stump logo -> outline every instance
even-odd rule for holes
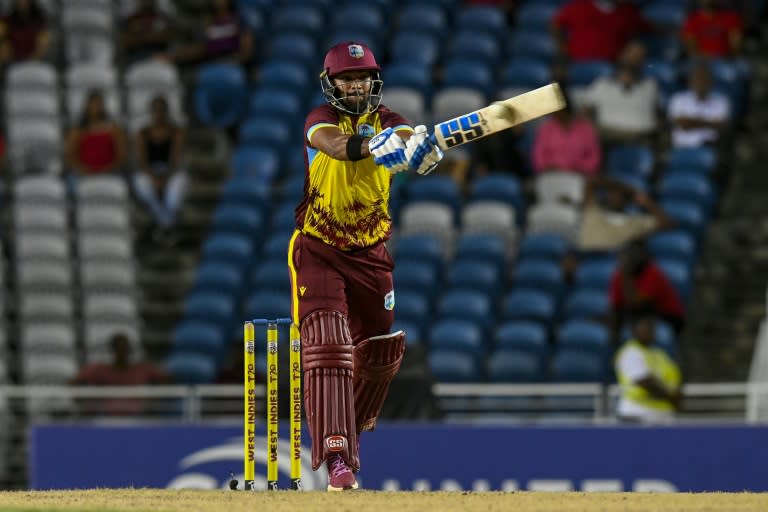
[[[208,447],[189,454],[181,459],[178,464],[181,473],[173,478],[165,487],[173,489],[227,489],[232,472],[242,488],[243,476],[243,441],[241,437],[231,438],[227,443]],[[317,471],[312,471],[310,451],[308,447],[301,446],[302,484],[304,490],[325,489],[327,474],[324,466]],[[266,464],[267,460],[266,437],[258,435],[255,439],[255,461],[256,467],[255,486],[256,490],[266,490]],[[291,445],[287,439],[280,439],[278,451],[278,465],[281,478],[288,482],[290,475]]]

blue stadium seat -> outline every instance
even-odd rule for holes
[[[516,26],[531,30],[537,30],[543,33],[548,33],[552,20],[558,10],[558,6],[553,4],[546,4],[539,2],[526,2],[518,11],[516,17]]]
[[[552,78],[550,66],[540,60],[522,56],[515,56],[505,64],[502,71],[501,84],[503,88],[510,88],[531,89],[543,86],[550,82]]]
[[[537,322],[543,325],[549,325],[553,319],[555,312],[555,303],[552,297],[545,293],[539,291],[520,289],[515,289],[505,295],[502,306],[502,319],[506,321],[519,320],[528,320]]]
[[[257,88],[251,96],[249,102],[249,117],[274,116],[278,117],[282,116],[289,121],[289,125],[294,125],[303,113],[303,99],[294,92],[271,88]]]
[[[504,239],[497,235],[489,234],[464,234],[456,242],[454,257],[456,262],[469,260],[474,261],[482,261],[496,266],[499,271],[503,271],[506,260],[506,247]]]
[[[288,5],[279,7],[271,14],[270,27],[274,34],[297,34],[308,35],[317,38],[326,27],[322,10],[308,5],[296,6]]]
[[[429,176],[411,180],[405,185],[405,193],[406,197],[409,202],[415,202],[428,201],[441,203],[446,205],[456,212],[461,204],[461,193],[455,180],[448,176],[434,174]]]
[[[247,169],[233,169],[233,177],[228,180],[224,186],[220,200],[222,204],[233,205],[237,205],[241,204],[250,207],[256,206],[261,208],[268,203],[271,193],[271,187],[250,177]],[[253,160],[249,157],[243,161],[252,162]],[[253,169],[257,176],[259,172],[258,169]],[[273,172],[266,172],[266,175],[273,175]],[[241,162],[237,165],[247,165]]]
[[[595,259],[597,260],[587,261],[579,265],[575,274],[575,287],[579,289],[589,289],[604,293],[608,291],[609,284],[616,267],[616,261],[611,259]]]
[[[438,276],[436,268],[430,263],[422,261],[413,261],[408,258],[398,262],[394,270],[393,275],[394,287],[398,294],[402,290],[413,290],[432,295],[436,289],[438,282]]]
[[[165,363],[165,370],[172,376],[175,383],[191,385],[212,383],[216,377],[216,363],[215,358],[202,354],[183,352],[174,352],[169,357]]]
[[[486,96],[490,95],[494,88],[494,77],[493,68],[485,63],[473,59],[461,58],[457,58],[445,62],[443,66],[442,81],[442,88],[446,89],[451,88],[464,88],[474,90]]]
[[[441,52],[441,45],[438,39],[434,36],[420,31],[409,30],[397,33],[391,41],[390,46],[390,51],[391,61],[396,62],[411,62],[429,69],[439,60]],[[387,76],[387,88],[390,88],[389,76]]]
[[[482,362],[487,353],[487,347],[484,343],[483,331],[473,322],[465,320],[447,318],[434,322],[429,329],[428,338],[428,345],[431,351],[446,351],[463,352],[476,358],[478,363]]]
[[[263,244],[261,257],[264,259],[284,259],[287,263],[287,256],[290,239],[293,233],[291,229],[284,231],[274,231],[269,233]]]
[[[477,292],[462,290],[449,290],[440,297],[437,303],[436,310],[437,317],[441,320],[459,320],[469,322],[484,329],[489,329],[494,320],[492,306],[492,302],[487,294]]]
[[[667,231],[656,234],[649,238],[648,243],[648,248],[652,256],[656,259],[673,259],[691,264],[696,257],[696,247],[694,238],[689,233],[682,231]]]
[[[611,174],[628,174],[640,176],[646,178],[652,173],[654,166],[654,158],[653,153],[647,146],[639,145],[628,145],[616,146],[609,152],[607,160],[607,166]]]
[[[196,292],[210,292],[227,294],[234,297],[238,296],[242,288],[242,278],[240,269],[226,262],[203,262],[197,267],[195,283],[193,289]]]
[[[260,33],[264,30],[265,22],[263,12],[264,4],[258,0],[239,0],[236,2],[237,14],[246,29],[252,32]]]
[[[662,59],[649,59],[646,64],[644,71],[645,75],[655,79],[659,85],[662,92],[668,96],[681,89],[681,80],[679,67],[673,63]]]
[[[388,24],[382,13],[377,6],[366,3],[359,3],[355,2],[338,7],[333,9],[330,14],[330,26],[335,30],[347,28],[356,28],[380,37]]]
[[[557,337],[557,345],[560,350],[567,349],[567,350],[587,352],[600,355],[604,358],[610,355],[611,349],[611,341],[607,328],[603,325],[594,321],[582,320],[575,320],[567,322],[560,327]]]
[[[226,332],[230,325],[234,317],[235,305],[235,300],[232,295],[219,292],[195,292],[187,297],[184,303],[183,310],[183,314],[186,321],[200,321],[216,325]]]
[[[353,24],[341,26],[332,30],[327,38],[325,38],[325,47],[330,47],[340,43],[345,43],[352,41],[363,44],[370,48],[375,55],[382,55],[384,51],[383,37],[381,31],[372,31],[362,27],[357,26]]]
[[[257,83],[259,88],[277,88],[291,92],[303,98],[307,96],[310,86],[314,86],[317,81],[311,79],[309,73],[308,68],[297,62],[287,61],[281,58],[265,61],[259,68],[259,75]]]
[[[532,383],[542,381],[545,375],[541,360],[534,355],[530,353],[511,350],[498,350],[489,358],[488,367],[488,381],[495,382]]]
[[[581,351],[561,350],[554,355],[551,368],[551,380],[557,382],[562,382],[601,383],[607,381],[607,373],[604,361],[599,355],[582,352]]]
[[[417,323],[406,320],[401,320],[396,318],[390,331],[394,333],[400,330],[404,331],[406,335],[406,346],[422,344],[425,345],[426,341],[423,337],[421,327]]]
[[[517,218],[524,218],[525,210],[525,203],[518,179],[511,175],[499,173],[492,173],[482,177],[479,177],[471,182],[470,187],[470,201],[499,201],[515,207]]]
[[[462,31],[473,32],[478,35],[489,34],[498,39],[508,30],[505,12],[500,8],[492,6],[468,6],[461,9],[456,17],[454,24],[454,28]]]
[[[238,135],[240,144],[271,147],[278,151],[282,151],[291,139],[291,128],[288,122],[282,117],[274,115],[264,115],[262,116],[252,116],[245,120],[240,126]]]
[[[438,37],[443,37],[448,29],[448,23],[445,11],[441,7],[433,5],[423,5],[410,5],[398,10],[396,26],[398,30],[414,30],[429,34]]]
[[[518,262],[514,270],[513,282],[516,287],[535,290],[539,290],[556,297],[560,295],[564,288],[563,274],[559,264],[545,259],[540,260],[536,259],[527,259]]]
[[[548,259],[552,261],[560,261],[566,254],[569,246],[568,241],[561,236],[556,234],[546,233],[537,233],[533,234],[527,234],[521,241],[518,251],[518,259]]]
[[[447,282],[448,286],[452,289],[473,291],[482,293],[492,298],[496,296],[499,292],[502,284],[501,273],[498,265],[482,260],[467,259],[457,261],[448,269]]]
[[[202,66],[198,71],[194,97],[195,112],[198,118],[205,124],[221,128],[229,128],[239,121],[244,110],[247,92],[246,78],[242,68],[233,64],[216,63]]]
[[[529,58],[533,58],[548,62],[552,61],[557,56],[557,51],[552,36],[548,31],[530,30],[525,26],[511,33],[508,44],[508,52],[515,57]]]
[[[695,203],[702,206],[706,212],[710,213],[715,203],[716,198],[712,185],[709,180],[705,177],[695,173],[680,173],[663,176],[658,188],[658,195],[661,200],[669,200],[673,201],[680,200]]]
[[[289,317],[291,310],[291,299],[290,292],[278,292],[266,290],[257,291],[246,298],[244,306],[244,315],[246,319],[267,318],[271,319],[276,318]]]
[[[473,355],[459,352],[445,351],[431,351],[428,357],[428,363],[432,374],[437,382],[475,382],[483,380],[483,375],[476,359]]]
[[[386,83],[388,88],[400,87],[414,89],[421,91],[428,96],[432,89],[432,77],[430,68],[417,62],[412,62],[404,60],[392,62],[384,68],[382,75],[386,77]]]
[[[275,259],[265,260],[259,264],[253,272],[250,283],[250,290],[265,291],[271,291],[285,294],[286,293],[290,294],[291,290],[291,286],[287,262],[285,258]]]
[[[660,202],[660,207],[664,210],[667,215],[675,220],[680,228],[692,234],[697,239],[701,236],[706,224],[704,209],[698,204],[685,201],[674,200],[664,200]]]
[[[670,34],[652,33],[642,38],[647,50],[648,59],[662,59],[671,62],[676,62],[683,56],[683,48],[681,40],[677,34]]]
[[[409,260],[410,261],[416,261],[425,262],[433,266],[436,272],[441,273],[444,259],[444,251],[440,239],[434,236],[421,234],[399,236],[395,245],[395,257],[397,262]]]
[[[494,335],[494,344],[497,350],[512,350],[526,352],[533,354],[543,360],[545,358],[549,356],[550,348],[546,329],[538,323],[529,321],[510,321],[502,324],[498,327]]]
[[[271,60],[283,59],[297,63],[303,66],[316,66],[318,61],[322,62],[319,54],[318,47],[316,40],[311,34],[304,34],[296,32],[290,33],[276,33],[269,43],[269,47],[266,59]]]
[[[644,17],[651,22],[656,25],[669,28],[678,28],[682,26],[686,16],[686,9],[685,5],[667,1],[657,0],[644,7],[642,12]]]
[[[676,260],[663,258],[656,261],[656,264],[660,267],[662,271],[674,286],[676,290],[685,302],[688,298],[690,293],[691,281],[691,273],[686,263]]]
[[[578,61],[570,63],[568,68],[569,87],[587,87],[598,78],[610,75],[613,71],[613,66],[609,61],[594,60],[590,61]]]
[[[406,321],[418,326],[422,330],[429,319],[430,311],[430,296],[422,292],[406,290],[396,290],[395,297],[395,318],[400,321]]]
[[[215,260],[227,262],[240,266],[244,264],[251,258],[253,251],[253,245],[252,240],[241,235],[231,234],[218,234],[214,233],[205,240],[202,250],[203,260]]]
[[[281,204],[275,209],[272,210],[272,216],[270,222],[272,229],[284,232],[293,230],[296,226],[295,212],[296,204],[287,202]]]
[[[451,38],[445,57],[447,60],[460,59],[469,59],[493,66],[497,65],[501,58],[501,50],[495,36],[480,32],[463,30]]]
[[[565,320],[584,319],[599,319],[608,313],[609,310],[608,293],[587,289],[577,289],[565,299],[563,310],[563,316]]]
[[[175,328],[172,338],[172,345],[174,351],[192,352],[205,355],[216,358],[220,357],[225,347],[225,341],[220,327],[210,323],[195,321],[184,321]]]
[[[219,233],[232,233],[242,235],[249,237],[256,237],[260,234],[264,224],[263,218],[259,210],[254,206],[242,204],[222,202],[221,206],[218,207],[214,213],[212,221],[212,231]]]
[[[685,147],[681,148],[672,148],[668,154],[667,163],[667,174],[683,171],[686,172],[697,172],[703,175],[710,175],[715,166],[716,160],[716,155],[714,149],[707,147]]]
[[[280,170],[280,153],[273,147],[267,145],[255,146],[250,146],[240,145],[235,150],[231,157],[231,166],[233,171],[233,175],[237,178],[246,178],[263,187],[265,183],[270,183],[277,175]]]

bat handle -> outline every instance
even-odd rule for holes
[[[437,146],[438,144],[437,140],[434,133],[433,133],[429,135],[429,140],[433,145]]]

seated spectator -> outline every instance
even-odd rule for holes
[[[593,114],[603,142],[607,144],[627,142],[651,143],[658,127],[659,89],[656,80],[643,76],[646,49],[641,43],[633,42],[626,46],[617,64],[614,75],[597,78],[584,93],[583,101]]]
[[[627,341],[617,353],[615,360],[615,369],[621,392],[617,410],[618,420],[628,423],[664,423],[669,422],[680,405],[681,397],[680,391],[682,378],[679,367],[662,349],[655,346],[655,317],[651,315],[643,315],[636,319],[633,326],[632,338]]]
[[[119,333],[112,336],[110,346],[112,353],[112,363],[93,363],[85,366],[70,383],[74,385],[105,386],[141,386],[170,383],[171,378],[164,370],[150,363],[142,361],[138,362],[132,361],[131,346],[129,338],[124,334]],[[82,404],[81,411],[89,413],[115,415],[138,415],[147,412],[147,405],[143,399],[133,398],[112,398],[94,401],[90,400]]]
[[[585,116],[574,112],[570,101],[566,101],[566,108],[551,115],[539,126],[534,140],[532,157],[534,170],[539,173],[549,171],[567,171],[579,173],[587,177],[596,175],[600,167],[601,153],[598,135],[591,121]]]
[[[527,177],[528,171],[525,163],[526,157],[520,149],[520,141],[524,132],[524,128],[521,124],[488,137],[483,138],[475,142],[472,147],[475,177],[486,175],[490,172],[501,171],[511,172],[521,178]],[[449,159],[449,153],[444,156]]]
[[[133,174],[133,184],[136,195],[148,208],[160,230],[166,231],[173,227],[177,212],[182,203],[187,181],[187,173],[181,168],[182,152],[185,134],[184,129],[175,124],[170,117],[168,103],[164,97],[158,96],[151,101],[151,123],[137,133],[134,146],[136,150],[138,168]]]
[[[583,251],[611,251],[619,248],[628,242],[648,235],[654,232],[672,227],[674,223],[649,196],[615,179],[604,176],[598,176],[588,181],[585,190],[582,220],[578,240],[579,249]],[[630,213],[626,211],[631,202],[644,209],[649,213]],[[602,194],[602,203],[599,199]]]
[[[234,0],[212,0],[208,13],[205,17],[202,40],[183,46],[170,54],[170,59],[181,65],[192,64],[198,64],[204,62],[223,59],[245,64],[250,60],[253,52],[253,38],[249,31],[245,29],[237,13]]]
[[[651,25],[643,18],[641,13],[633,3],[614,0],[570,0],[558,10],[552,24],[552,32],[556,43],[562,54],[574,61],[593,60],[607,60],[614,61],[628,41],[640,34],[651,30]]]
[[[611,325],[614,342],[618,342],[621,328],[625,320],[639,315],[652,314],[668,322],[679,336],[684,324],[684,305],[674,286],[659,267],[653,262],[643,239],[636,239],[627,244],[619,256],[619,263],[611,278],[609,292],[611,311]]]
[[[731,113],[729,101],[727,97],[713,90],[713,80],[709,66],[703,62],[696,65],[691,72],[689,80],[689,89],[674,94],[669,101],[668,116],[672,126],[672,145],[678,147],[695,147],[705,145],[715,145],[729,124]]]
[[[27,60],[41,60],[46,57],[50,43],[50,32],[48,26],[48,21],[45,13],[36,0],[14,0],[10,12],[0,19],[0,68],[12,62]]]
[[[690,13],[684,23],[682,30],[682,37],[690,57],[703,56],[719,58],[738,56],[741,51],[744,27],[744,21],[741,14],[735,9],[728,8],[728,2],[721,0],[699,0],[698,7]]]
[[[168,50],[172,34],[170,20],[156,5],[156,0],[141,0],[135,12],[129,16],[123,21],[120,33],[120,42],[127,64],[151,57],[155,54],[164,52]]]
[[[74,178],[79,175],[111,173],[120,172],[125,162],[126,154],[126,146],[124,133],[121,127],[108,116],[103,95],[100,91],[91,91],[88,96],[78,125],[70,130],[66,139],[66,159],[70,177]]]

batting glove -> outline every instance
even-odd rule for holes
[[[405,156],[411,169],[414,169],[418,174],[426,175],[430,173],[436,168],[438,163],[443,157],[443,153],[440,148],[432,143],[429,137],[426,126],[419,125],[414,128],[414,134],[406,141]]]
[[[387,128],[372,138],[369,142],[369,151],[374,157],[374,162],[378,165],[382,165],[392,174],[396,174],[400,172],[408,170],[409,166],[405,154],[406,145],[401,138],[392,128]]]

